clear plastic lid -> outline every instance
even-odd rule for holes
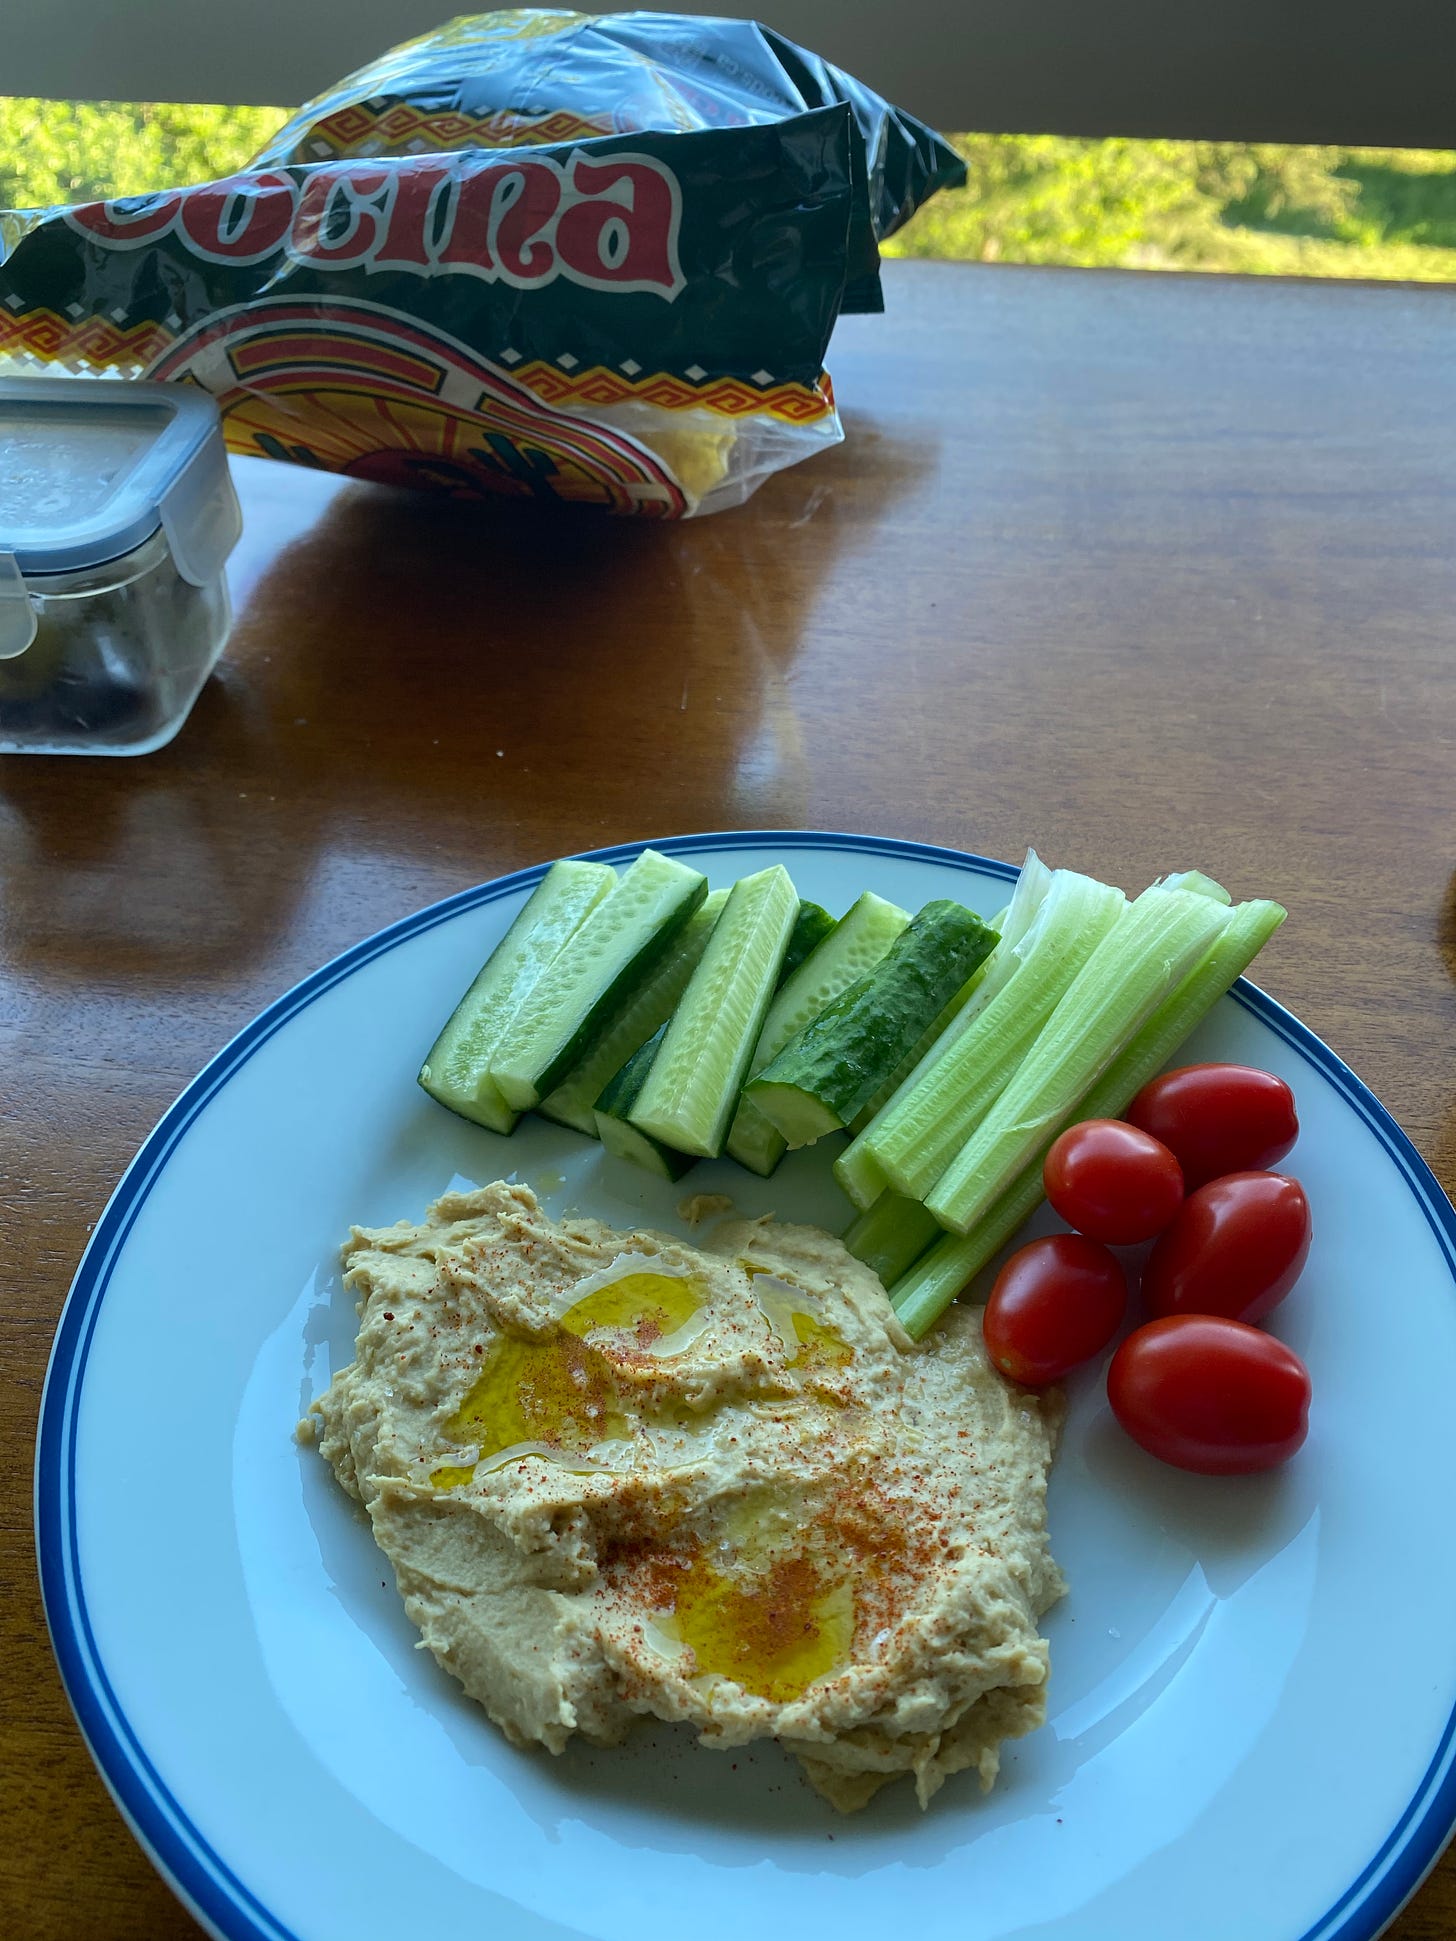
[[[123,556],[164,528],[178,570],[191,584],[205,586],[220,572],[241,531],[241,516],[229,476],[215,400],[195,387],[139,381],[17,378],[0,381],[0,657],[22,653],[35,633],[25,583],[83,570]]]

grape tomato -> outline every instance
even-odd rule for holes
[[[1043,1185],[1052,1208],[1079,1233],[1110,1245],[1131,1245],[1152,1238],[1169,1224],[1183,1201],[1184,1183],[1178,1160],[1159,1140],[1131,1125],[1115,1119],[1089,1119],[1067,1128],[1049,1149],[1043,1169]]]
[[[1138,1093],[1125,1115],[1128,1122],[1162,1142],[1178,1157],[1188,1192],[1223,1174],[1271,1168],[1293,1148],[1299,1129],[1293,1093],[1281,1078],[1256,1068],[1231,1064],[1204,1064],[1185,1067],[1154,1079]]]
[[[1105,1347],[1122,1323],[1128,1289],[1122,1266],[1105,1246],[1076,1234],[1058,1234],[1031,1242],[1010,1257],[999,1273],[983,1315],[983,1333],[989,1357],[1002,1374],[1026,1386],[1039,1387],[1055,1381]]]
[[[1206,1314],[1252,1323],[1265,1317],[1292,1289],[1308,1258],[1313,1228],[1307,1199],[1299,1182],[1288,1175],[1266,1172],[1241,1172],[1214,1179],[1190,1194],[1154,1247],[1143,1272],[1142,1291],[1151,1315]]]
[[[1149,1322],[1125,1338],[1108,1369],[1108,1399],[1119,1425],[1148,1453],[1178,1468],[1211,1475],[1245,1474],[1275,1466],[1293,1455],[1306,1440],[1311,1386],[1308,1371],[1291,1349],[1262,1330],[1232,1319],[1203,1315],[1178,1315]]]

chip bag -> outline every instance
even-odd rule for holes
[[[79,207],[0,216],[0,369],[66,369],[197,382],[217,396],[230,449],[458,495],[510,493],[654,517],[685,517],[740,503],[764,477],[843,437],[822,357],[840,310],[880,308],[876,242],[962,167],[941,139],[812,56],[751,23],[641,14],[602,17],[525,10],[466,19],[390,53],[296,114],[243,173],[224,181]]]

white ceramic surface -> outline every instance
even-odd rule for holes
[[[1316,1393],[1310,1442],[1284,1471],[1228,1482],[1164,1470],[1120,1436],[1094,1375],[1078,1378],[1051,1495],[1052,1537],[1072,1590],[1047,1619],[1053,1662],[1049,1724],[1009,1752],[989,1798],[962,1775],[922,1817],[902,1785],[851,1820],[835,1816],[772,1747],[717,1755],[662,1727],[618,1752],[514,1752],[415,1643],[367,1524],[291,1430],[349,1353],[355,1319],[334,1264],[348,1225],[414,1218],[445,1185],[519,1172],[550,1207],[675,1228],[678,1190],[621,1167],[576,1134],[529,1119],[509,1143],[451,1117],[412,1083],[432,1034],[540,875],[533,871],[457,896],[365,942],[277,1001],[202,1073],[150,1137],[101,1219],[62,1318],[42,1409],[36,1520],[48,1617],[72,1702],[108,1784],[153,1858],[206,1925],[229,1941],[379,1941],[464,1932],[509,1941],[733,1941],[767,1931],[881,1941],[888,1930],[983,1941],[1365,1941],[1416,1886],[1455,1818],[1456,1550],[1449,1533],[1456,1482],[1450,1399],[1456,1368],[1456,1215],[1388,1114],[1322,1044],[1250,986],[1225,999],[1179,1060],[1225,1056],[1277,1070],[1295,1086],[1304,1130],[1288,1165],[1306,1182],[1317,1230],[1308,1269],[1273,1325],[1310,1363]],[[802,893],[838,911],[867,886],[910,907],[950,894],[989,914],[1006,901],[1007,866],[887,839],[780,833],[673,839],[717,884],[782,859]],[[694,1190],[731,1190],[742,1209],[844,1224],[822,1146],[761,1182],[722,1162],[692,1175]]]

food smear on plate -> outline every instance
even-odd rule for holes
[[[724,1220],[699,1244],[583,1219],[549,1220],[526,1185],[500,1183],[438,1199],[421,1224],[354,1230],[343,1257],[361,1312],[355,1355],[300,1426],[366,1511],[424,1644],[516,1745],[562,1750],[573,1736],[615,1746],[642,1716],[689,1723],[715,1749],[776,1738],[833,1806],[852,1812],[897,1776],[910,1776],[923,1806],[951,1773],[974,1768],[984,1790],[996,1779],[1002,1742],[1043,1722],[1049,1651],[1037,1621],[1064,1588],[1048,1547],[1044,1502],[1061,1398],[1012,1386],[988,1362],[977,1309],[955,1309],[925,1344],[911,1342],[874,1274],[827,1233],[765,1220]]]

